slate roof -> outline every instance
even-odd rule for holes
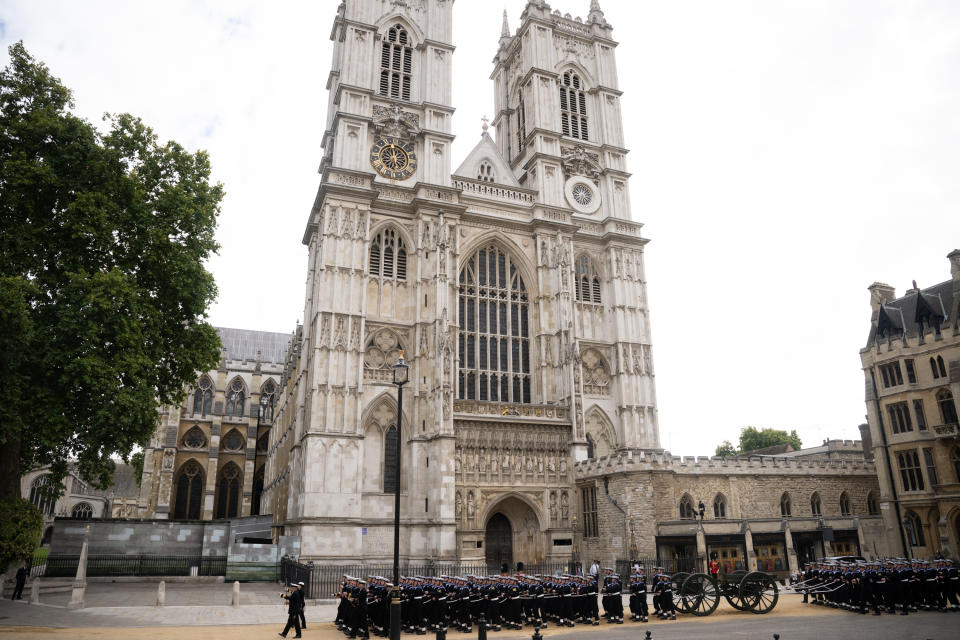
[[[113,477],[113,484],[106,489],[101,490],[90,486],[87,491],[87,495],[106,497],[127,498],[138,497],[140,492],[139,486],[137,483],[132,465],[120,463],[116,465]]]
[[[873,344],[879,328],[885,329],[885,336],[900,337],[904,331],[907,337],[917,336],[919,332],[919,318],[930,314],[950,321],[950,311],[953,307],[953,284],[952,279],[918,291],[913,290],[902,297],[889,302],[882,306],[876,323],[872,323],[867,343],[868,347]]]
[[[285,355],[291,336],[287,333],[278,333],[231,328],[217,327],[228,360],[243,360],[256,361],[258,350],[261,354],[261,362],[283,364],[285,359]]]

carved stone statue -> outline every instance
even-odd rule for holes
[[[569,492],[564,492],[561,497],[561,517],[564,522],[568,521],[569,515]]]
[[[376,105],[373,108],[373,122],[375,131],[381,135],[410,139],[420,134],[419,121],[419,115],[403,111],[398,105],[392,105],[388,107]]]
[[[549,510],[551,521],[554,522],[557,520],[557,499],[556,492],[550,492],[550,499]]]
[[[467,516],[471,519],[475,517],[476,508],[473,491],[468,493],[467,504]]]
[[[566,147],[561,149],[561,157],[564,171],[567,176],[580,175],[586,176],[595,182],[598,181],[603,169],[599,162],[599,155],[587,152],[582,146],[578,145],[572,148]]]
[[[455,513],[457,520],[462,516],[463,507],[463,503],[461,493],[457,491],[455,498]]]

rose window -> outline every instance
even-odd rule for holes
[[[584,184],[581,183],[576,185],[573,189],[572,196],[577,203],[582,206],[587,206],[593,201],[593,193],[591,189]]]

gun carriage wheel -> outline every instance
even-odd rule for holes
[[[700,617],[709,615],[715,611],[719,604],[720,594],[717,581],[711,576],[703,573],[694,573],[687,577],[680,588],[681,596],[681,601],[685,603],[686,607],[684,611]]]
[[[751,572],[744,576],[739,585],[739,599],[746,609],[758,614],[766,614],[776,606],[779,596],[779,590],[776,581],[769,575],[763,572]]]

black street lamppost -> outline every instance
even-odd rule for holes
[[[397,386],[398,394],[396,429],[397,444],[395,476],[393,571],[393,589],[390,607],[390,640],[401,640],[401,609],[399,575],[399,534],[400,492],[402,438],[402,386],[408,382],[409,366],[404,362],[402,350],[399,359],[393,367],[393,383]]]
[[[907,558],[911,559],[912,555],[912,551],[913,529],[913,523],[909,517],[903,517],[902,523],[906,535],[907,551],[908,549]]]

